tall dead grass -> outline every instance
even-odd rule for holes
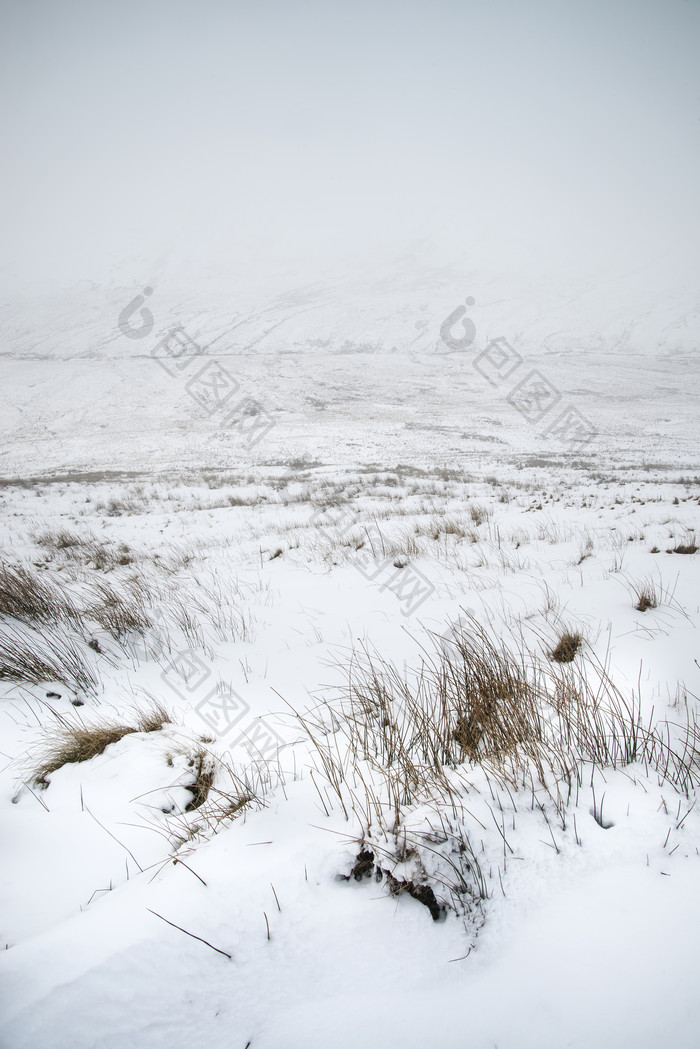
[[[595,775],[638,762],[649,775],[687,795],[700,781],[698,725],[690,715],[683,724],[644,722],[638,695],[626,696],[614,685],[604,668],[587,656],[574,664],[559,665],[528,652],[523,645],[510,646],[468,616],[451,640],[436,634],[422,651],[421,667],[413,673],[403,673],[375,652],[356,651],[345,669],[345,683],[336,695],[309,713],[296,715],[311,744],[315,767],[315,785],[323,808],[339,805],[347,818],[359,826],[358,840],[366,847],[389,850],[397,865],[409,858],[422,877],[443,888],[442,902],[464,913],[488,895],[487,881],[472,838],[479,827],[466,808],[468,796],[485,787],[500,807],[499,792],[526,792],[548,822],[544,798],[566,827],[567,806]],[[507,836],[496,820],[504,842],[503,871],[507,861]],[[416,813],[432,813],[416,831]]]

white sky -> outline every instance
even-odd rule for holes
[[[473,268],[572,267],[591,272],[650,263],[679,273],[698,272],[700,156],[700,4],[697,0],[422,0],[418,2],[237,2],[6,0],[0,3],[0,82],[4,161],[0,194],[4,270],[23,279],[106,279],[113,264],[174,254],[193,265],[219,258],[234,266],[295,262],[307,273],[341,260],[402,251],[417,237],[429,234],[447,253],[466,253]]]

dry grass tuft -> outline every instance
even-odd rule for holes
[[[469,515],[474,524],[478,526],[488,519],[492,512],[490,508],[480,503],[471,503],[469,506]]]
[[[151,626],[151,619],[148,612],[148,604],[151,596],[145,587],[127,586],[120,592],[105,580],[99,580],[94,588],[95,598],[88,611],[89,616],[114,637],[120,641],[125,639],[132,632],[142,633]]]
[[[80,620],[79,614],[70,600],[46,577],[25,565],[19,564],[14,565],[2,564],[0,568],[0,615],[14,618],[26,623],[55,623],[65,619],[76,623]]]
[[[173,723],[173,718],[171,714],[164,705],[159,702],[154,701],[149,709],[140,713],[137,722],[137,731],[145,733],[160,731],[164,725]]]
[[[0,627],[0,679],[27,682],[33,684],[60,682],[73,691],[97,694],[99,680],[91,664],[85,657],[79,642],[69,636],[57,633],[47,627],[42,627],[41,633],[19,623],[16,627]]]
[[[74,532],[64,529],[55,529],[38,533],[33,536],[35,542],[54,558],[103,572],[111,571],[118,567],[132,564],[136,557],[123,542],[116,545],[103,541],[90,532],[82,533]]]
[[[545,802],[565,829],[568,805],[600,770],[624,767],[635,761],[687,796],[698,784],[698,726],[689,716],[685,725],[643,723],[639,697],[626,698],[611,682],[604,668],[591,659],[561,668],[491,634],[469,617],[450,638],[434,635],[435,653],[423,648],[420,670],[402,673],[375,653],[357,652],[346,669],[347,680],[336,700],[326,700],[315,711],[294,715],[310,741],[315,768],[313,778],[323,810],[335,804],[360,827],[356,840],[391,859],[398,882],[432,886],[437,902],[477,921],[481,902],[489,895],[487,877],[470,837],[475,831],[474,819],[463,799],[475,791],[475,779],[498,805],[499,791],[527,793],[546,819]],[[492,811],[503,837],[505,870],[506,829]]]
[[[637,600],[635,607],[637,611],[644,612],[650,609],[655,609],[658,605],[658,598],[655,590],[652,584],[648,583],[634,588]]]
[[[193,768],[195,777],[193,782],[186,787],[192,793],[192,799],[185,808],[187,813],[198,809],[207,801],[215,776],[215,766],[212,758],[205,750],[200,749],[191,758],[189,764]]]
[[[84,762],[100,755],[112,744],[118,742],[127,735],[139,732],[152,732],[161,730],[163,725],[173,721],[165,707],[159,703],[154,703],[150,709],[141,713],[135,724],[101,722],[93,725],[71,723],[59,715],[59,727],[51,730],[42,758],[35,767],[32,779],[44,786],[48,786],[47,777],[65,765]]]
[[[493,759],[515,749],[537,735],[536,720],[533,716],[537,695],[537,684],[528,677],[524,664],[516,660],[501,646],[483,631],[460,635],[450,643],[453,647],[433,674],[432,684],[437,687],[441,707],[454,719],[453,737],[470,761],[484,755]]]
[[[551,653],[552,660],[559,663],[569,663],[573,661],[575,657],[581,649],[583,642],[583,638],[581,633],[565,631],[560,637],[556,646]]]
[[[200,747],[189,753],[188,765],[194,770],[195,779],[186,787],[192,794],[192,801],[188,804],[184,813],[173,819],[171,829],[173,846],[177,851],[187,845],[209,840],[210,836],[230,825],[233,820],[245,815],[249,807],[264,808],[265,796],[274,784],[275,776],[273,768],[265,763],[258,763],[236,770],[232,765]],[[194,822],[190,815],[195,812]]]
[[[88,727],[68,724],[64,722],[59,730],[52,733],[52,740],[43,759],[37,767],[33,778],[41,785],[48,786],[47,777],[65,765],[87,761],[102,754],[110,745],[117,742],[127,735],[138,731],[134,726],[115,724],[111,725],[105,724]]]

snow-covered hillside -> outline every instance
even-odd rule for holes
[[[113,288],[76,286],[51,299],[11,298],[4,320],[3,382],[14,394],[3,406],[2,475],[7,478],[51,472],[242,466],[247,461],[277,463],[301,457],[326,462],[438,465],[461,469],[468,463],[529,456],[582,456],[605,470],[614,464],[638,463],[640,451],[652,463],[696,469],[700,308],[682,291],[645,306],[651,272],[580,289],[569,301],[549,283],[528,287],[451,269],[397,271],[331,286],[290,286],[285,294],[263,299],[259,291],[242,302],[215,279],[178,297],[185,280]],[[241,440],[229,409],[253,401],[267,421],[252,441]],[[546,396],[528,413],[515,407],[512,394],[533,378]],[[570,440],[556,422],[569,409],[585,420],[585,439]],[[197,394],[200,373],[211,390],[204,398]]]

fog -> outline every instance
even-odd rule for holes
[[[644,266],[671,283],[697,271],[700,108],[700,4],[680,0],[564,2],[402,2],[119,3],[30,1],[1,3],[3,273],[6,280],[37,285],[81,279],[139,281],[168,265],[196,275],[214,266],[261,277],[279,270],[312,280],[352,266],[384,265],[408,253],[436,264],[456,258],[486,272],[536,272],[557,280],[563,273],[600,277]]]

